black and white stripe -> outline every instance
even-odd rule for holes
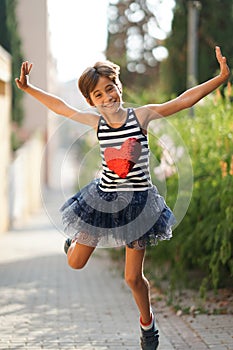
[[[146,190],[152,186],[149,170],[149,150],[147,136],[144,135],[133,109],[128,109],[126,123],[119,128],[113,128],[108,125],[103,117],[100,118],[97,135],[99,141],[102,160],[102,173],[100,187],[103,191],[125,191]],[[137,139],[141,145],[141,154],[137,162],[125,178],[121,178],[111,170],[107,166],[104,156],[105,148],[112,147],[119,149],[126,140],[133,137]]]

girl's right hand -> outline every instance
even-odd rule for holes
[[[26,90],[28,88],[29,84],[29,75],[32,68],[32,63],[28,64],[30,63],[27,61],[26,61],[22,63],[21,68],[20,78],[16,78],[15,81],[18,88],[22,90]]]

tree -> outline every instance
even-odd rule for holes
[[[233,18],[233,4],[232,0],[224,0],[224,2],[220,0],[200,0],[199,22],[198,29],[198,81],[201,82],[210,78],[215,75],[218,68],[218,64],[214,54],[214,48],[217,44],[222,47],[223,54],[227,56],[230,68],[233,66],[233,60],[232,56],[233,46],[232,36]],[[168,94],[178,94],[182,92],[186,89],[187,49],[187,20],[188,0],[176,0],[176,6],[174,12],[171,35],[166,39],[164,43],[168,50],[169,54],[168,59],[162,63],[161,67],[163,82],[163,87]]]
[[[159,63],[166,55],[166,49],[161,45],[169,30],[169,26],[164,25],[162,14],[166,13],[169,18],[172,16],[172,7],[168,8],[167,4],[172,2],[165,0],[166,1],[157,0],[153,2],[144,0],[124,0],[115,1],[111,0],[109,10],[109,37],[107,51],[107,56],[122,66],[122,74],[128,86],[142,85],[147,88],[152,82],[154,83],[159,71]]]
[[[16,14],[16,10],[17,0],[0,0],[0,44],[11,54],[12,58],[12,120],[21,125],[23,118],[22,97],[22,93],[16,86],[14,82],[14,77],[18,75],[23,57],[21,49],[21,42],[18,34],[17,25]]]

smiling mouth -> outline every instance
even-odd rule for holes
[[[119,102],[116,101],[106,104],[103,105],[104,108],[111,108],[117,106],[118,106]]]
[[[110,108],[114,106],[115,104],[115,102],[110,104],[104,105],[105,108]]]

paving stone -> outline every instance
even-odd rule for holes
[[[73,270],[67,266],[66,257],[63,251],[64,238],[57,227],[52,224],[45,211],[42,210],[31,219],[25,225],[0,236],[0,349],[16,349],[33,350],[46,349],[63,350],[67,349],[90,350],[139,350],[139,317],[138,312],[129,290],[119,272],[115,270],[105,250],[98,248],[84,269],[80,271]],[[160,332],[160,343],[159,350],[204,350],[209,349],[218,350],[233,349],[232,331],[233,327],[233,320],[231,315],[221,315],[215,316],[199,315],[194,318],[187,316],[178,317],[167,307],[157,313],[157,319]],[[55,192],[49,192],[48,201],[52,211],[61,207]]]

